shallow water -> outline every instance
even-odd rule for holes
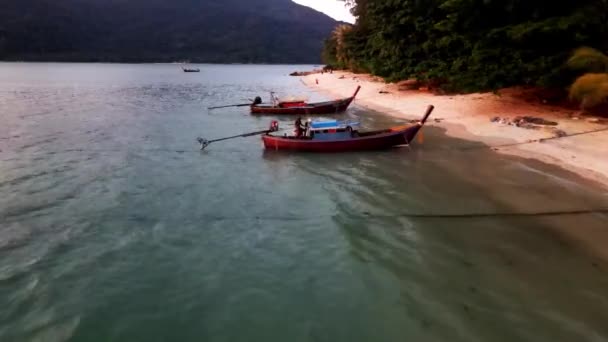
[[[608,192],[561,169],[484,150],[457,150],[472,143],[445,137],[440,128],[425,128],[425,144],[382,152],[325,155],[264,152],[258,137],[216,143],[199,153],[195,137],[215,138],[266,128],[271,118],[252,118],[244,107],[207,112],[206,107],[242,101],[274,90],[284,94],[308,94],[313,101],[323,99],[286,74],[303,66],[201,66],[201,74],[185,74],[173,65],[40,64],[0,64],[0,288],[0,341],[549,341],[608,341],[608,266],[553,232],[552,227],[608,227],[608,215],[599,214],[547,217],[417,218],[406,215],[552,211],[608,207]],[[354,107],[346,115],[370,127],[382,127],[402,122]],[[291,125],[290,119],[280,119],[283,127]]]

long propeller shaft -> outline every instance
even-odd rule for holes
[[[199,137],[197,140],[200,144],[201,146],[201,150],[205,149],[208,145],[214,142],[216,142],[233,139],[237,138],[246,137],[257,135],[265,134],[275,131],[271,129],[266,129],[268,130],[264,130],[246,133],[227,137],[219,138],[211,140],[207,140]]]
[[[239,107],[250,106],[251,104],[252,103],[248,103],[244,104],[238,104],[228,105],[212,107],[208,107],[208,110],[224,108],[235,107]]]

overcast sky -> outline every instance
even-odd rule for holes
[[[355,19],[350,13],[348,9],[345,6],[343,1],[333,0],[292,0],[295,2],[315,9],[319,11],[323,12],[337,20],[354,23]]]

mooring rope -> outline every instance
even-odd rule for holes
[[[344,213],[349,219],[358,220],[383,219],[420,219],[424,220],[435,219],[471,219],[500,218],[509,219],[539,217],[563,217],[568,216],[601,215],[601,219],[608,219],[608,208],[594,208],[590,209],[583,209],[548,211],[524,212],[486,212],[450,213],[407,213],[385,214],[376,214],[367,212],[359,213]],[[230,216],[209,214],[211,215],[203,215],[205,220],[229,221],[252,221],[256,220],[279,221],[308,221],[321,218],[335,218],[337,214],[317,215],[260,215]],[[8,219],[20,217],[23,213],[12,213],[0,213],[0,217]]]
[[[485,145],[465,147],[452,149],[453,148],[441,149],[436,150],[447,150],[451,151],[455,150],[464,151],[479,149],[498,149],[507,147],[511,147],[544,142],[547,141],[570,138],[571,137],[601,132],[608,131],[608,127],[606,128],[579,132],[558,136],[549,137],[545,138],[533,139],[520,142],[506,143],[502,144],[490,145]]]
[[[583,209],[552,211],[520,212],[489,212],[485,213],[481,212],[457,213],[400,213],[392,214],[356,213],[344,213],[349,219],[358,220],[381,219],[397,219],[401,218],[420,219],[472,219],[495,218],[518,218],[541,217],[553,217],[578,216],[596,214],[604,216],[608,214],[608,208],[595,208],[591,209]],[[308,221],[321,218],[333,218],[338,215],[333,214],[329,215],[315,215],[311,216],[291,215],[262,215],[240,216],[205,215],[205,219],[216,220],[244,220],[251,221],[255,220],[296,221]],[[604,218],[608,219],[608,215]]]

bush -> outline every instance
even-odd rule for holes
[[[608,99],[608,73],[589,73],[580,77],[574,82],[570,88],[570,98],[581,103],[581,109],[588,109],[599,105],[606,102]]]
[[[587,47],[583,47],[576,50],[568,61],[567,63],[569,67],[575,70],[580,70],[593,73],[604,73],[608,72],[608,56],[597,50],[592,48]]]

